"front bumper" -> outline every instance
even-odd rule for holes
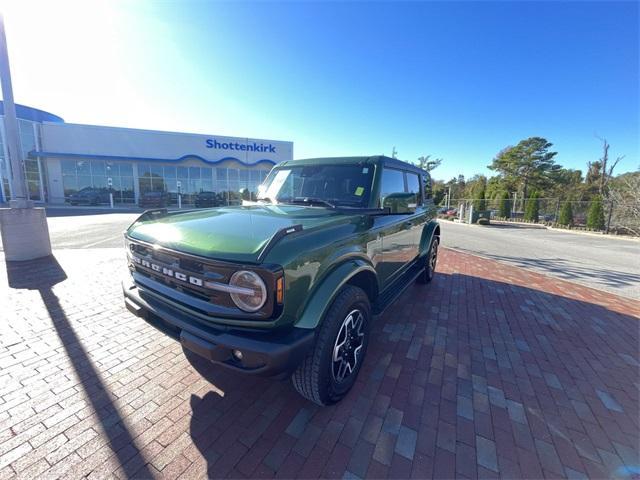
[[[211,361],[239,371],[265,376],[273,376],[291,373],[300,363],[314,342],[314,331],[295,327],[282,331],[243,331],[235,328],[209,326],[193,318],[187,313],[163,302],[152,296],[147,294],[130,279],[125,279],[122,284],[126,307],[134,314],[148,321],[168,335],[178,340],[187,349]],[[232,353],[235,349],[242,352],[242,360],[238,360]]]

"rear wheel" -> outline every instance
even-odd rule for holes
[[[428,254],[426,256],[423,261],[425,262],[424,268],[420,274],[417,278],[417,283],[424,284],[431,282],[434,276],[437,263],[438,252],[439,242],[439,236],[434,236],[431,243]]]
[[[354,384],[364,359],[368,343],[371,312],[369,299],[363,290],[355,286],[347,285],[340,292],[329,309],[321,325],[315,345],[292,376],[293,385],[301,395],[319,405],[329,405],[337,402],[344,397]]]

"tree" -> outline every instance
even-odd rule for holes
[[[573,214],[571,201],[565,201],[562,206],[559,215],[558,224],[566,226],[570,226],[573,225]]]
[[[608,164],[609,160],[608,154],[610,146],[605,138],[598,137],[603,143],[603,155],[599,162],[601,170],[600,174],[598,192],[600,196],[606,195],[607,191],[607,185],[609,181],[613,174],[613,171],[619,162],[625,156],[619,156],[610,167]],[[607,170],[608,165],[610,169]]]
[[[444,182],[441,180],[435,180],[433,178],[431,183],[433,200],[435,205],[440,205],[444,200],[446,193],[446,188]]]
[[[539,190],[549,185],[552,181],[553,173],[561,167],[555,163],[554,157],[557,153],[548,150],[554,145],[541,137],[532,137],[521,141],[515,146],[511,146],[500,151],[488,168],[499,172],[504,178],[514,182],[521,187],[523,198],[527,198],[530,186]]]
[[[502,198],[503,192],[507,191],[511,191],[510,185],[503,179],[498,176],[494,176],[488,179],[486,189],[485,198],[493,200]]]
[[[538,192],[533,192],[526,202],[525,212],[524,215],[524,220],[533,222],[537,223],[539,216],[539,196]]]
[[[630,172],[619,175],[610,181],[608,198],[613,204],[611,226],[617,230],[625,231],[633,235],[640,236],[640,167],[634,172]]]
[[[429,172],[433,170],[442,164],[443,160],[442,158],[437,158],[431,161],[431,155],[425,155],[427,156],[422,156],[417,159],[418,163],[417,162],[418,167]]]
[[[449,191],[450,195],[450,203],[452,199],[453,200],[460,199],[464,198],[464,194],[465,182],[463,174],[458,176],[459,177],[455,177],[444,184],[445,188]]]
[[[602,197],[600,195],[596,195],[590,203],[590,207],[588,213],[586,226],[590,229],[595,230],[604,230],[605,226],[605,221],[604,210],[602,201]]]
[[[474,190],[474,199],[473,206],[474,210],[478,211],[482,211],[486,210],[486,206],[485,193],[486,190],[485,183],[479,180]]]
[[[581,171],[572,169],[561,168],[554,172],[552,180],[553,184],[541,195],[545,198],[551,197],[565,199],[571,198],[575,200],[581,200],[584,193],[584,185]]]
[[[504,218],[511,218],[511,201],[508,192],[504,191],[501,196],[499,206],[499,217]]]

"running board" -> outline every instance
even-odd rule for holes
[[[422,272],[421,259],[419,259],[415,262],[382,293],[378,297],[372,308],[374,315],[379,315],[388,307],[404,292],[406,288],[410,286]]]

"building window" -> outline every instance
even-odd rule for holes
[[[114,203],[131,203],[135,201],[132,163],[98,160],[61,160],[64,195],[66,200],[71,195],[83,189],[96,189],[108,193],[113,193]],[[111,178],[112,187],[108,185]]]

